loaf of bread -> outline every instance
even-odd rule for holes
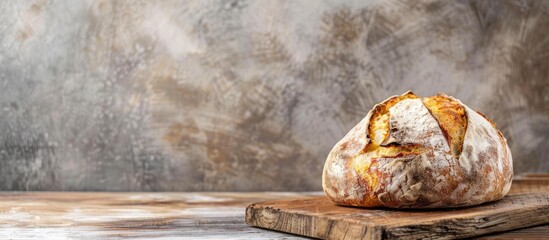
[[[402,95],[391,97],[374,107],[345,137],[336,144],[327,157],[323,172],[322,184],[325,192],[332,201],[341,205],[368,207],[384,206],[395,208],[433,208],[469,206],[500,199],[506,195],[510,188],[513,176],[512,158],[510,150],[503,135],[496,128],[495,124],[480,113],[470,109],[455,98],[443,94],[421,99],[410,91]]]

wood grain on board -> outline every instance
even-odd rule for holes
[[[502,200],[473,207],[463,208],[428,210],[373,208],[369,209],[338,206],[324,196],[290,200],[278,200],[251,204],[246,211],[246,222],[250,225],[312,237],[328,239],[441,239],[449,239],[471,237],[491,233],[523,228],[543,224],[549,224],[549,181],[549,177],[544,176],[516,178],[509,194]]]

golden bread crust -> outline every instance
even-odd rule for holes
[[[375,106],[359,124],[334,146],[326,161],[323,174],[323,188],[329,198],[337,204],[367,207],[385,206],[399,208],[403,207],[423,208],[469,206],[502,198],[509,190],[512,178],[512,157],[505,139],[492,122],[455,99],[444,94],[422,99],[411,92],[398,96],[394,96]]]

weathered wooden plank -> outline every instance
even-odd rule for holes
[[[271,201],[250,205],[247,209],[246,221],[250,225],[307,236],[328,239],[382,239],[386,238],[395,239],[450,239],[476,236],[488,233],[503,231],[549,223],[549,194],[523,194],[521,195],[513,195],[496,202],[469,208],[445,210],[407,210],[403,211],[383,209],[364,209],[344,207],[335,205],[325,197],[290,200]]]
[[[400,210],[381,208],[373,208],[369,209],[338,206],[323,196],[319,197],[289,200],[277,200],[251,204],[246,211],[246,222],[254,226],[318,238],[333,239],[449,239],[478,236],[489,233],[504,231],[549,223],[549,198],[548,183],[535,184],[537,181],[521,179],[516,181],[509,195],[502,200],[473,207],[450,209],[426,210]]]

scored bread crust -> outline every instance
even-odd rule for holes
[[[324,166],[322,182],[324,191],[333,202],[343,205],[370,207],[382,206],[398,208],[428,208],[469,206],[500,199],[509,191],[513,175],[511,153],[503,136],[486,117],[472,110],[456,99],[441,93],[433,97],[421,99],[410,91],[402,95],[391,97],[376,106],[341,140],[337,143],[329,154]]]

